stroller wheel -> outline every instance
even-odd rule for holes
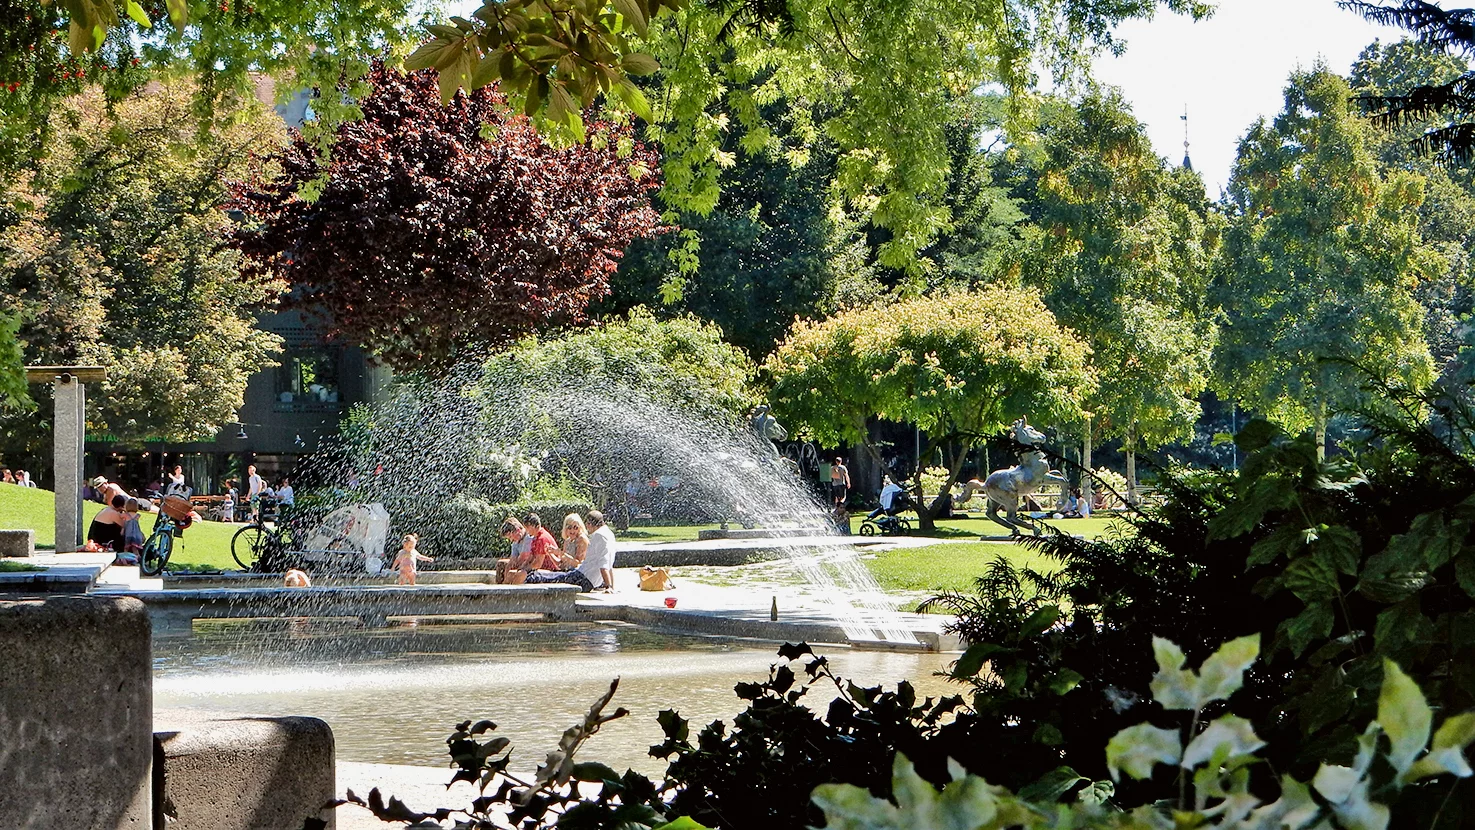
[[[895,532],[902,533],[910,533],[912,528],[909,520],[905,519],[898,519]]]
[[[869,521],[864,521],[859,528],[860,535],[868,537],[875,536],[877,529],[876,525]]]

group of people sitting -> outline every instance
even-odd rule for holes
[[[614,584],[613,573],[615,553],[615,538],[600,511],[592,510],[587,514],[587,522],[574,512],[563,519],[561,546],[544,526],[538,514],[530,513],[521,520],[509,517],[501,527],[501,534],[511,545],[511,556],[497,561],[497,581],[501,584],[537,584],[560,583],[577,585],[581,592],[599,591],[612,592]]]
[[[8,468],[0,468],[0,483],[13,484],[25,487],[36,488],[37,484],[32,480],[28,472],[23,470],[17,470],[13,472]]]

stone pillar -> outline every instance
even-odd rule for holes
[[[86,430],[85,421],[85,384],[75,376],[63,374],[53,381],[55,408],[53,462],[55,498],[55,540],[57,552],[71,552],[81,548],[83,540],[82,516],[83,454]]]
[[[149,830],[152,826],[152,678],[150,624],[145,606],[134,598],[87,596],[0,602],[0,652],[6,656],[0,682],[0,828],[93,828],[97,830]]]

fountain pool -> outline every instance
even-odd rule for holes
[[[661,709],[676,708],[697,727],[718,718],[728,721],[745,707],[733,693],[734,683],[764,679],[777,647],[759,643],[668,634],[620,624],[445,623],[420,620],[374,630],[327,620],[236,620],[197,622],[192,636],[156,637],[154,647],[156,707],[276,715],[312,715],[332,725],[340,761],[445,766],[445,737],[460,720],[491,718],[514,744],[513,767],[530,771],[616,675],[622,679],[615,702],[633,713],[606,726],[588,745],[587,758],[657,776],[665,762],[648,756],[647,748],[663,739],[655,718]],[[961,693],[962,688],[933,676],[955,657],[941,654],[855,651],[839,647],[825,651],[837,674],[866,686],[910,680],[922,696]],[[815,693],[809,707],[821,712],[833,695]]]

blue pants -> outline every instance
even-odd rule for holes
[[[572,570],[564,572],[544,570],[539,570],[529,573],[526,579],[526,584],[573,584],[579,587],[580,592],[589,592],[593,590],[592,582],[581,572],[577,570]]]

